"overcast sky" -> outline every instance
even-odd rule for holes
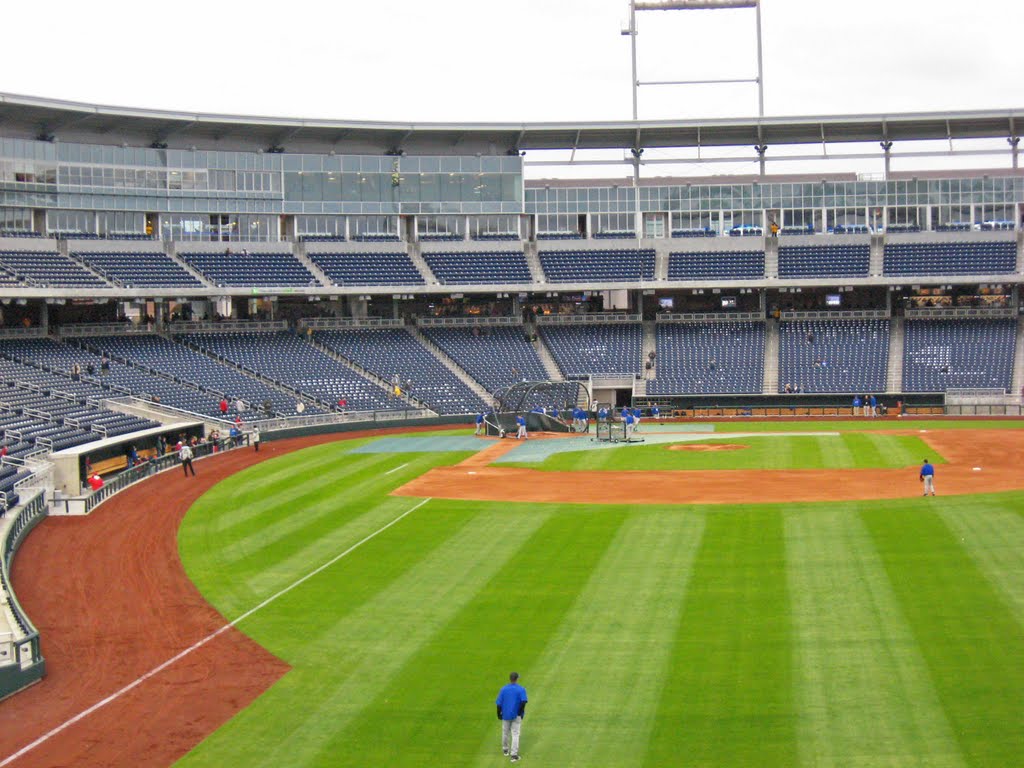
[[[629,38],[619,34],[629,16],[627,0],[525,0],[505,3],[488,0],[386,0],[272,3],[213,0],[165,3],[52,0],[43,7],[22,1],[5,4],[0,52],[0,91],[112,105],[253,115],[408,121],[550,121],[615,120],[631,118]],[[981,109],[1024,106],[1024,2],[1020,0],[850,0],[763,0],[765,112],[769,116]],[[754,10],[638,13],[640,80],[753,77],[757,69]],[[641,89],[640,119],[757,115],[756,87],[751,84]]]

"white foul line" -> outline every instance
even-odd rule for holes
[[[56,735],[127,693],[238,624],[334,564],[364,544],[382,533],[431,500],[430,498],[425,498],[408,510],[377,530],[362,539],[328,561],[200,640],[144,674],[125,686],[54,728],[0,762],[0,768],[7,765],[41,745]]]
[[[409,465],[409,463],[406,463],[385,472],[384,475],[389,475],[400,470]]]

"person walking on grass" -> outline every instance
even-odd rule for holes
[[[511,762],[516,762],[520,759],[519,750],[521,724],[524,717],[527,700],[527,694],[525,688],[518,683],[519,676],[517,672],[512,672],[509,677],[510,682],[501,688],[496,699],[497,717],[502,723],[502,754],[510,757]]]
[[[935,496],[934,481],[934,477],[935,471],[933,465],[925,458],[921,468],[919,477],[923,485],[924,496],[930,495]]]

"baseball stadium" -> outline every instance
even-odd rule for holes
[[[1007,768],[1024,764],[1024,179],[1018,160],[1024,109],[764,116],[760,2],[630,2],[633,120],[421,123],[179,112],[0,94],[0,768],[346,766],[599,766]],[[756,12],[758,117],[639,120],[638,89],[725,81],[644,82],[637,72],[637,15],[717,7]],[[777,172],[798,162],[828,162],[829,171]],[[706,163],[733,164],[743,172],[702,176]],[[502,704],[508,684],[524,696],[516,711]],[[854,161],[875,163],[878,172],[849,171]]]

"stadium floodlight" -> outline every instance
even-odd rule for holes
[[[638,90],[640,86],[665,86],[740,83],[756,83],[758,87],[758,117],[764,117],[761,6],[760,0],[630,0],[630,14],[628,27],[622,30],[620,34],[631,37],[632,73],[632,95],[633,119],[638,120]],[[637,74],[637,35],[636,12],[641,11],[729,10],[752,8],[756,10],[757,60],[757,78],[684,80],[670,81],[639,81]]]

